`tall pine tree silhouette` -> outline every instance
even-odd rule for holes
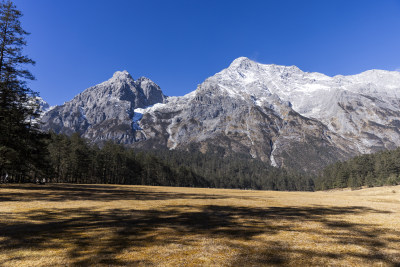
[[[34,98],[37,94],[27,87],[27,81],[34,79],[33,75],[26,69],[26,66],[35,63],[34,61],[23,54],[23,49],[26,45],[25,37],[29,34],[22,29],[20,21],[22,14],[11,1],[1,1],[0,4],[0,175],[19,180],[24,179],[27,173],[33,170],[33,160],[38,156],[34,154],[38,151],[37,137],[39,133],[33,119],[37,116],[36,112],[37,108],[36,102]]]

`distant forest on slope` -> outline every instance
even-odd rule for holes
[[[43,151],[48,151],[42,157],[42,168],[30,174],[30,178],[15,178],[15,182],[34,181],[38,176],[45,177],[51,182],[122,184],[173,186],[200,187],[231,188],[275,190],[295,190],[310,191],[314,189],[313,179],[286,170],[273,167],[266,163],[241,155],[234,157],[224,157],[216,153],[208,153],[204,154],[196,151],[142,150],[130,148],[108,141],[100,147],[96,144],[92,144],[77,134],[69,136],[50,133],[46,147]]]
[[[190,151],[174,150],[143,150],[131,148],[108,141],[101,146],[91,143],[76,133],[70,136],[51,133],[46,136],[42,134],[41,148],[37,150],[38,156],[29,168],[22,169],[15,166],[8,171],[8,182],[34,182],[45,177],[47,182],[64,183],[91,183],[147,185],[197,187],[230,188],[265,190],[307,191],[322,190],[336,188],[391,185],[400,184],[400,149],[359,156],[344,162],[340,162],[327,166],[319,176],[308,176],[303,173],[272,167],[267,163],[239,154],[234,157],[225,157],[217,152],[209,153],[202,153],[194,150]]]
[[[330,165],[325,168],[319,177],[314,178],[316,190],[321,190],[350,187],[354,189],[364,186],[370,187],[388,185],[395,185],[400,184],[400,148],[393,150],[387,150],[371,154],[364,154],[343,162],[338,162]]]

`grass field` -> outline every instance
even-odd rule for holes
[[[303,266],[400,266],[400,186],[373,188],[354,191],[348,190],[324,192],[282,192],[131,186],[109,185],[76,185],[66,184],[34,185],[0,185],[0,266],[242,266],[278,265]]]

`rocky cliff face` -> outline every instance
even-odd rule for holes
[[[255,79],[253,84],[242,84],[242,80],[250,81],[249,76],[242,77],[240,71],[242,67],[247,68],[236,61],[228,69],[209,78],[193,92],[185,96],[168,98],[166,102],[140,111],[144,115],[139,123],[146,141],[138,144],[143,146],[152,147],[165,146],[171,149],[187,149],[195,147],[203,152],[213,150],[222,150],[225,154],[238,153],[247,154],[268,162],[275,166],[286,167],[308,171],[317,170],[328,163],[354,155],[356,151],[348,148],[349,142],[332,131],[320,121],[303,116],[294,110],[290,102],[282,100],[278,95],[271,92],[266,86]]]
[[[329,163],[361,153],[365,153],[387,148],[393,148],[400,145],[400,100],[397,96],[400,86],[400,73],[396,72],[374,70],[351,76],[339,76],[331,77],[318,73],[306,73],[294,66],[283,66],[259,64],[246,58],[238,58],[227,68],[204,81],[196,90],[182,97],[165,97],[157,85],[144,77],[134,81],[127,72],[118,72],[108,81],[88,89],[69,102],[46,113],[43,119],[46,129],[52,129],[58,132],[71,133],[76,131],[93,140],[113,139],[121,143],[150,148],[189,149],[197,149],[201,151],[218,151],[225,154],[242,153],[269,162],[275,166],[286,167],[308,171],[316,171]]]
[[[87,89],[63,105],[57,106],[42,116],[43,130],[52,130],[58,133],[70,134],[74,132],[80,132],[83,136],[95,141],[99,141],[111,139],[121,143],[128,144],[137,141],[136,130],[134,127],[134,109],[146,107],[164,101],[165,97],[158,85],[146,78],[142,77],[135,81],[127,71],[116,72],[111,79],[93,87]]]
[[[400,107],[398,93],[400,89],[400,72],[379,70],[370,70],[357,75],[347,76],[340,75],[331,77],[318,73],[310,73],[304,72],[294,66],[289,67],[283,66],[258,64],[246,58],[239,58],[227,69],[215,75],[220,82],[226,81],[228,77],[237,82],[235,88],[261,88],[261,86],[285,101],[289,101],[297,112],[306,117],[316,119],[324,124],[333,132],[350,141],[351,148],[359,153],[367,153],[386,148],[390,149],[400,145],[400,138],[398,125]]]

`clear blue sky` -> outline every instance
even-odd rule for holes
[[[276,0],[272,1],[262,0],[232,1],[210,0],[153,0],[14,0],[15,4],[24,14],[22,21],[24,29],[31,33],[25,53],[38,63],[31,70],[38,80],[30,83],[30,87],[51,104],[61,104],[85,89],[110,78],[116,70],[128,70],[135,79],[145,75],[159,84],[166,95],[182,95],[194,90],[199,83],[226,67],[236,58],[242,56],[267,64],[294,65],[305,71],[318,71],[332,76],[338,74],[355,74],[370,69],[382,69],[391,70],[400,69],[400,0]]]

